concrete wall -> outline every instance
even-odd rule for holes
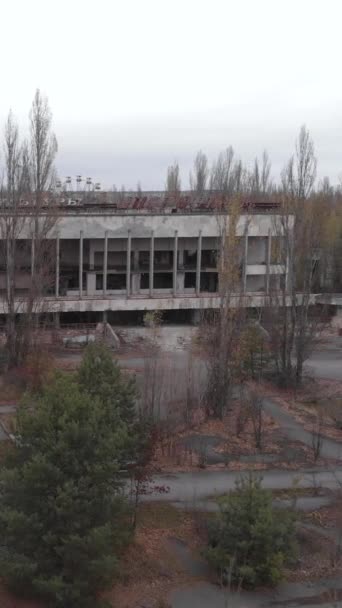
[[[248,263],[255,264],[266,264],[267,258],[267,239],[263,237],[261,238],[248,236]]]
[[[202,255],[201,272],[197,264],[197,249],[200,241],[202,251],[219,251],[220,237],[230,219],[225,216],[217,216],[210,214],[93,214],[80,213],[69,214],[59,219],[51,233],[51,238],[59,237],[59,268],[56,259],[56,275],[59,279],[56,299],[45,299],[50,311],[75,312],[115,310],[194,309],[218,307],[218,296],[209,297],[205,292],[214,293],[217,284],[215,261]],[[241,263],[247,243],[247,264],[244,268],[242,282],[248,293],[265,292],[267,267],[268,235],[275,230],[276,217],[272,215],[244,215],[239,218],[237,233],[240,238],[241,252]],[[142,268],[139,252],[150,252],[152,234],[154,250],[153,287],[149,279],[150,265],[148,255]],[[177,260],[176,277],[174,272],[173,255],[163,265],[156,265],[158,252],[175,252],[176,235],[177,239]],[[83,294],[79,289],[80,235],[83,239]],[[105,240],[107,234],[108,255],[107,264],[107,283],[105,287],[102,281]],[[129,235],[132,255],[130,268],[126,268]],[[272,265],[269,269],[270,275],[283,273],[284,269]],[[186,252],[195,253],[186,268]],[[0,289],[5,287],[4,277],[0,277]],[[209,273],[205,276],[202,271],[209,265]],[[244,238],[248,229],[248,239]]]
[[[122,342],[126,342],[131,345],[155,341],[162,351],[171,351],[180,350],[189,347],[198,334],[198,329],[194,326],[188,326],[184,325],[180,326],[168,326],[164,325],[153,330],[147,327],[122,327],[115,326],[114,329],[117,335],[121,338]]]
[[[191,237],[197,237],[201,230],[203,237],[219,236],[222,232],[224,225],[229,223],[229,217],[206,213],[202,214],[193,213],[189,214],[130,214],[108,213],[90,214],[79,212],[74,214],[68,213],[64,216],[57,219],[50,233],[51,238],[55,238],[57,234],[66,239],[78,238],[82,230],[84,238],[103,238],[106,231],[111,238],[123,238],[130,231],[132,238],[148,238],[153,230],[156,238],[162,238],[169,237],[178,231],[178,238]],[[246,224],[248,224],[248,232],[250,236],[267,236],[269,230],[275,234],[276,215],[257,214],[249,215],[240,215],[237,228],[237,234],[241,236],[245,233]],[[30,222],[26,222],[19,238],[30,238],[31,230]]]
[[[246,288],[247,292],[256,292],[265,291],[266,287],[265,279],[265,275],[258,276],[258,275],[247,276],[246,284]]]
[[[53,312],[94,312],[117,311],[172,310],[198,310],[215,309],[220,307],[220,298],[214,295],[212,296],[205,295],[198,296],[185,295],[177,297],[157,295],[152,298],[147,296],[132,297],[128,298],[123,295],[116,295],[112,297],[88,296],[84,295],[81,299],[77,296],[73,297],[61,297],[57,298],[47,297],[42,304],[41,308],[42,312],[48,311]],[[244,300],[245,307],[262,307],[265,303],[265,294],[246,293]],[[17,305],[19,313],[25,311],[25,299],[18,299]],[[5,300],[0,300],[0,314],[6,314],[7,310]],[[231,299],[232,308],[242,300],[240,294]]]

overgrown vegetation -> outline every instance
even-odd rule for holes
[[[15,447],[2,470],[0,504],[0,528],[2,540],[1,561],[1,574],[15,592],[34,594],[48,601],[51,606],[76,608],[96,605],[99,591],[112,581],[118,566],[121,551],[133,532],[129,506],[122,492],[128,460],[137,459],[146,438],[143,427],[138,431],[137,420],[134,408],[134,388],[131,382],[126,382],[105,346],[96,344],[88,347],[77,377],[58,373],[37,392],[27,394],[18,415]]]
[[[275,585],[281,580],[283,566],[295,557],[296,549],[294,519],[293,513],[283,510],[275,510],[272,504],[272,494],[266,490],[262,488],[262,478],[249,476],[240,479],[236,484],[236,490],[224,498],[219,500],[220,514],[209,522],[209,544],[206,555],[210,563],[215,569],[221,582],[225,584],[235,584],[240,587],[253,588],[259,585]]]

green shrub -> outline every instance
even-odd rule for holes
[[[236,484],[236,491],[230,494],[219,502],[220,510],[218,516],[209,523],[209,544],[206,554],[208,560],[216,570],[223,583],[227,584],[231,582],[247,588],[252,588],[260,584],[267,585],[275,585],[281,580],[283,565],[294,558],[296,550],[294,518],[294,514],[284,510],[274,510],[272,503],[272,494],[261,487],[262,478],[250,476],[239,479]]]
[[[1,472],[0,517],[0,531],[2,542],[0,565],[2,578],[17,592],[38,595],[55,608],[95,608],[100,591],[110,585],[117,572],[122,550],[130,539],[131,529],[128,504],[122,496],[123,477],[120,472],[127,452],[127,444],[132,449],[127,422],[123,418],[131,409],[130,391],[117,371],[117,385],[111,377],[111,389],[118,402],[106,398],[107,392],[91,395],[76,383],[76,379],[65,374],[57,374],[42,390],[40,394],[28,394],[18,414],[17,433],[13,453]],[[93,386],[103,375],[100,361],[96,375],[93,370]]]

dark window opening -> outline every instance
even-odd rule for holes
[[[217,251],[215,250],[202,250],[201,259],[201,267],[204,268],[216,268],[217,266]]]
[[[125,290],[126,288],[126,275],[124,274],[109,274],[107,277],[107,290]]]
[[[191,250],[184,250],[184,268],[194,268],[196,267],[197,259],[197,252],[196,248]]]
[[[206,292],[215,293],[218,291],[218,273],[207,273],[203,272],[201,273],[200,282],[200,291]]]
[[[143,273],[141,274],[140,283],[140,289],[149,289],[149,273]]]
[[[154,267],[156,270],[161,269],[168,269],[172,268],[173,262],[173,251],[155,251],[154,260]]]
[[[195,288],[196,286],[196,273],[187,272],[185,273],[184,282],[184,287],[187,288]]]
[[[107,260],[107,266],[108,270],[117,270],[126,269],[127,261],[127,251],[108,251]],[[94,253],[94,270],[102,270],[104,263],[104,252],[100,251]],[[133,267],[133,252],[131,252],[131,267]]]
[[[173,277],[172,273],[156,273],[158,274],[154,274],[154,288],[157,289],[172,289],[173,283]]]
[[[103,274],[96,274],[96,290],[103,290]]]
[[[150,251],[139,251],[139,268],[144,269],[149,268],[150,256]]]
[[[61,275],[60,278],[60,295],[65,295],[68,290],[79,289],[79,273],[77,272],[73,272],[75,273],[69,272],[71,273]]]

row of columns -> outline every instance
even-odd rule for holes
[[[128,231],[127,241],[126,274],[126,294],[128,298],[131,293],[131,253],[132,249],[131,244],[131,232]],[[154,231],[152,231],[150,238],[149,275],[149,295],[152,296],[154,291],[153,279],[154,273]],[[173,295],[177,296],[177,271],[178,249],[178,231],[176,230],[174,234],[173,263]],[[106,231],[104,238],[103,278],[103,295],[107,294],[108,258],[108,231]],[[196,276],[196,294],[199,295],[200,291],[201,256],[202,250],[202,231],[200,231],[198,237],[197,255]],[[80,231],[79,250],[79,297],[81,298],[83,294],[83,231]],[[57,298],[59,295],[59,282],[60,266],[59,262],[60,250],[60,239],[57,235],[56,244],[56,280],[55,293]]]
[[[131,253],[132,249],[131,244],[131,233],[129,230],[127,240],[126,281],[126,293],[128,298],[131,293]],[[197,245],[196,280],[196,295],[200,296],[201,261],[202,253],[202,231],[199,231]],[[154,272],[154,231],[152,231],[150,238],[149,280],[149,295],[152,297],[154,290],[153,280]],[[176,230],[174,234],[173,261],[173,295],[177,296],[177,277],[178,245],[178,231]],[[108,231],[106,231],[104,238],[103,279],[103,295],[105,296],[107,292],[108,260]],[[79,250],[79,297],[82,298],[83,292],[83,231],[80,231]],[[271,252],[272,240],[271,231],[269,229],[267,240],[266,285],[266,293],[269,293],[270,281]],[[245,230],[244,236],[243,275],[243,292],[246,293],[247,277],[248,253],[248,230]],[[55,293],[56,297],[59,297],[60,257],[60,238],[58,234],[56,241],[56,270]],[[34,250],[34,240],[32,241],[31,264],[31,271],[34,272],[35,248]]]

